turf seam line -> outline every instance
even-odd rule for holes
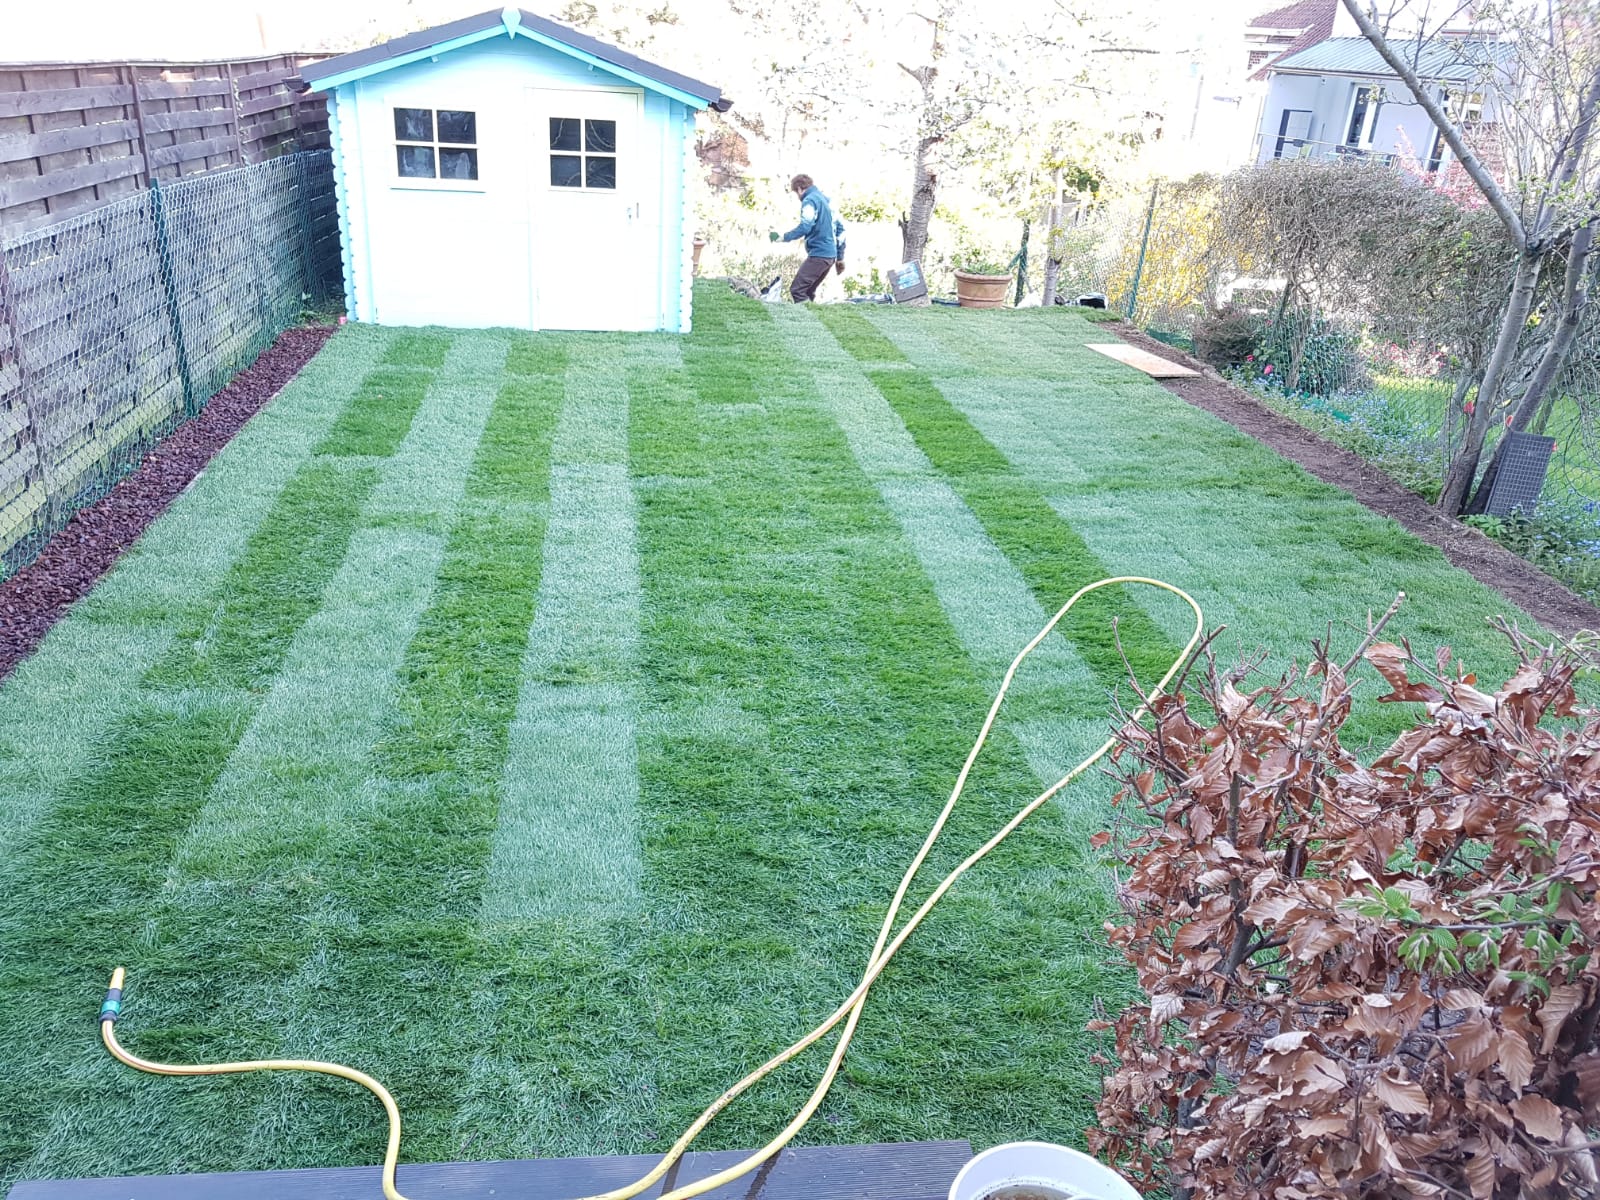
[[[517,715],[511,727],[484,911],[486,924],[567,916],[591,918],[628,912],[639,903],[638,782],[635,736],[640,590],[635,507],[627,464],[628,395],[623,364],[610,355],[574,352],[565,374],[565,399],[551,452],[550,510],[536,612],[525,653]]]
[[[992,542],[1017,566],[1044,611],[1054,612],[1078,587],[1113,573],[1089,551],[1077,532],[941,392],[926,373],[915,369],[890,370],[866,369],[866,377],[898,415],[917,446],[977,518]],[[1154,680],[1178,649],[1138,602],[1118,589],[1092,595],[1058,627],[1095,674],[1105,692],[1126,685],[1126,670],[1116,643],[1118,636],[1141,681]],[[1112,616],[1118,617],[1117,633],[1112,633]]]

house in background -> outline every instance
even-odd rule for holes
[[[688,332],[691,319],[693,220],[686,198],[686,180],[696,161],[695,113],[732,106],[717,89],[517,8],[470,17],[302,68],[304,86],[327,93],[348,312],[356,320],[386,325]]]
[[[1306,44],[1308,34],[1265,63],[1257,73],[1268,81],[1257,137],[1255,162],[1264,163],[1283,158],[1324,158],[1355,157],[1388,163],[1407,159],[1429,173],[1445,170],[1452,156],[1418,101],[1341,8],[1332,16],[1331,32]],[[1416,69],[1433,95],[1457,121],[1482,137],[1495,120],[1494,100],[1508,48],[1469,22],[1421,41],[1398,39],[1391,43]]]
[[[1261,69],[1275,59],[1307,49],[1332,35],[1340,0],[1299,0],[1293,3],[1263,13],[1253,19],[1245,32],[1247,59],[1245,70],[1256,83],[1266,83],[1267,76]]]

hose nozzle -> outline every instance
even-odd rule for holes
[[[101,1023],[115,1022],[120,1014],[122,993],[125,976],[125,969],[119,966],[114,970],[107,993],[98,1017]]]

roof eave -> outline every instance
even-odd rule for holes
[[[303,69],[301,75],[311,90],[330,91],[350,83],[458,49],[504,35],[504,29],[488,28],[424,45],[394,56],[351,67],[327,76],[306,78],[307,72]]]
[[[714,96],[700,96],[661,80],[655,79],[561,41],[544,33],[520,25],[513,31],[513,36],[524,36],[538,44],[545,45],[569,56],[666,96],[698,111],[711,106],[721,99],[720,90]]]
[[[303,67],[300,78],[305,90],[330,91],[353,82],[501,36],[524,37],[699,111],[709,107],[724,112],[733,106],[718,88],[660,67],[661,72],[680,82],[658,78],[576,45],[537,27],[535,23],[555,29],[564,28],[509,7],[500,13],[486,13],[439,27],[459,32],[434,41],[420,42],[397,54],[371,57],[371,48]],[[636,57],[592,39],[583,38],[596,46],[614,50],[632,60]],[[340,59],[355,60],[339,68]],[[318,73],[332,63],[334,70]]]
[[[1343,68],[1305,68],[1270,66],[1266,69],[1271,73],[1307,77],[1317,76],[1399,80],[1400,76],[1391,70],[1378,71]],[[1418,77],[1425,83],[1454,83],[1471,82],[1477,76],[1467,75],[1446,75],[1428,72]]]

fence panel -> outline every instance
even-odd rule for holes
[[[56,222],[145,188],[153,178],[168,181],[230,166],[257,164],[288,153],[329,147],[325,97],[292,91],[293,80],[311,55],[280,55],[262,59],[176,63],[0,64],[0,228],[9,237]]]
[[[308,297],[322,300],[339,293],[338,243],[318,245],[311,235],[316,216],[327,206],[332,177],[327,152],[314,152],[162,185],[0,246],[0,578],[24,563],[84,504],[90,502],[136,466],[148,448],[190,416],[297,317]]]

